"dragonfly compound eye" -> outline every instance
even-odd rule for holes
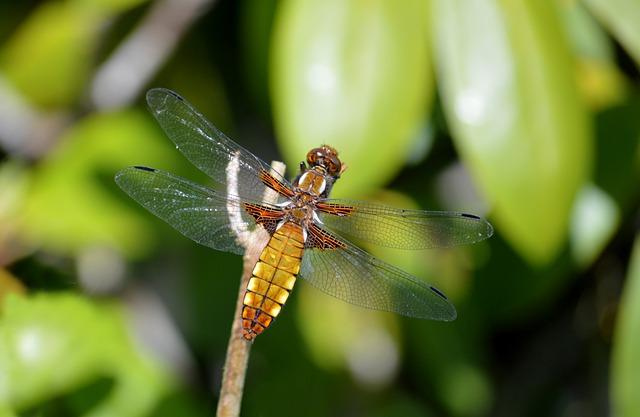
[[[324,157],[325,156],[323,151],[322,148],[315,148],[308,152],[307,157],[307,163],[311,166],[322,165]]]
[[[307,161],[311,167],[316,166],[322,166],[330,175],[335,176],[339,174],[342,168],[342,165],[338,157],[337,151],[329,145],[324,145],[321,147],[312,149],[307,155]]]
[[[340,161],[337,157],[332,157],[328,159],[327,168],[328,173],[333,176],[339,175],[341,171],[342,167],[342,165]]]

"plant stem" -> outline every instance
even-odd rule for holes
[[[259,228],[255,232],[251,232],[248,236],[238,236],[245,248],[245,253],[243,259],[243,271],[239,288],[224,367],[217,411],[217,417],[236,417],[240,415],[241,404],[247,367],[252,343],[245,340],[242,336],[242,324],[241,317],[244,295],[254,267],[269,237],[265,230]],[[284,173],[284,164],[275,160],[272,165],[272,171]],[[277,194],[265,192],[264,201],[275,203],[277,199]]]
[[[244,257],[244,265],[243,272],[239,288],[235,311],[228,344],[220,394],[217,410],[217,417],[235,417],[239,415],[244,386],[245,377],[249,356],[252,343],[245,340],[242,336],[241,311],[242,313],[244,294],[254,266],[261,252],[257,251],[250,252],[248,247]]]

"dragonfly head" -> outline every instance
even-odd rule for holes
[[[337,179],[343,171],[343,165],[338,157],[338,152],[333,147],[326,145],[322,145],[321,147],[315,148],[308,152],[307,157],[307,162],[310,168],[319,167],[323,167],[327,174]]]

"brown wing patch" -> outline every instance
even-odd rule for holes
[[[337,249],[342,248],[346,246],[343,242],[338,239],[333,235],[325,230],[314,224],[311,224],[307,230],[308,234],[306,244],[307,248],[330,249]]]
[[[257,204],[249,203],[244,202],[243,205],[246,211],[255,219],[257,223],[261,225],[271,234],[275,231],[277,224],[285,215],[284,211]]]
[[[330,214],[338,216],[347,216],[351,214],[355,209],[355,207],[343,205],[332,203],[326,203],[320,202],[316,204],[316,208],[320,211]]]
[[[265,170],[260,171],[260,180],[268,187],[275,191],[279,194],[288,198],[291,198],[294,194],[293,190],[292,190],[268,172]]]

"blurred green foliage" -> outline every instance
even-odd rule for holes
[[[0,66],[4,76],[25,94],[32,103],[45,107],[71,106],[82,92],[91,70],[93,57],[103,29],[108,21],[115,14],[120,13],[145,1],[146,0],[130,0],[78,1],[68,0],[45,2],[38,7],[13,35],[4,46],[0,58]]]
[[[631,258],[624,295],[621,301],[618,322],[616,328],[615,343],[612,358],[612,383],[611,390],[613,409],[616,415],[624,417],[629,416],[634,416],[640,408],[640,400],[637,394],[637,388],[640,382],[638,372],[637,374],[640,344],[637,342],[640,338],[640,303],[638,299],[640,295],[640,240],[636,239]]]
[[[625,48],[637,63],[640,64],[640,35],[636,23],[640,17],[640,4],[633,0],[585,0],[585,3],[602,22],[603,25],[609,28],[616,38]]]
[[[545,263],[554,258],[565,242],[570,212],[576,193],[587,177],[591,162],[592,140],[585,111],[575,84],[572,59],[559,16],[551,2],[508,1],[496,2],[490,0],[456,1],[435,1],[434,23],[437,34],[436,41],[443,99],[456,142],[480,187],[493,205],[494,220],[517,249],[532,262]]]
[[[146,115],[137,110],[128,110],[111,113],[93,114],[82,120],[77,121],[70,130],[61,135],[59,144],[31,173],[23,211],[20,215],[25,238],[49,251],[74,254],[91,245],[106,245],[133,256],[149,251],[151,243],[149,238],[152,234],[148,224],[104,184],[111,179],[111,173],[123,166],[140,163],[138,155],[144,154],[144,162],[150,165],[170,166],[179,157],[168,147],[162,146],[162,137],[159,130]],[[57,213],[55,221],[51,220],[51,213]]]
[[[17,410],[28,409],[56,396],[73,390],[99,377],[113,379],[113,387],[97,406],[84,414],[93,417],[114,415],[127,416],[146,415],[168,389],[168,382],[162,369],[139,353],[125,329],[122,314],[117,306],[110,306],[93,303],[79,296],[70,294],[52,295],[41,294],[27,299],[15,296],[6,297],[2,311],[2,322],[0,326],[0,371],[2,378],[0,397],[3,404]]]
[[[366,246],[371,253],[445,290],[459,309],[454,323],[420,321],[351,307],[300,284],[276,323],[253,347],[243,406],[244,415],[485,416],[544,416],[637,415],[638,335],[637,300],[640,257],[637,240],[640,199],[640,3],[632,0],[478,0],[344,1],[258,0],[181,3],[133,0],[48,0],[0,4],[0,415],[43,416],[205,416],[214,408],[242,260],[194,245],[130,201],[113,183],[113,174],[125,165],[152,165],[207,184],[207,179],[187,164],[156,125],[141,101],[146,87],[163,86],[180,92],[228,135],[265,160],[284,158],[292,175],[308,150],[324,142],[336,147],[349,168],[335,188],[335,196],[368,199],[400,207],[468,211],[487,216],[497,228],[492,240],[470,247],[412,253]],[[201,3],[201,14],[188,6]]]
[[[333,0],[320,2],[283,1],[279,6],[273,37],[271,69],[274,121],[284,157],[289,166],[297,166],[302,156],[319,143],[329,143],[339,150],[341,158],[347,162],[350,171],[356,172],[348,181],[337,184],[333,194],[342,197],[366,193],[386,182],[399,170],[411,150],[411,145],[423,123],[423,116],[433,96],[433,87],[428,45],[427,7],[423,1],[390,2],[382,0],[364,2]]]

